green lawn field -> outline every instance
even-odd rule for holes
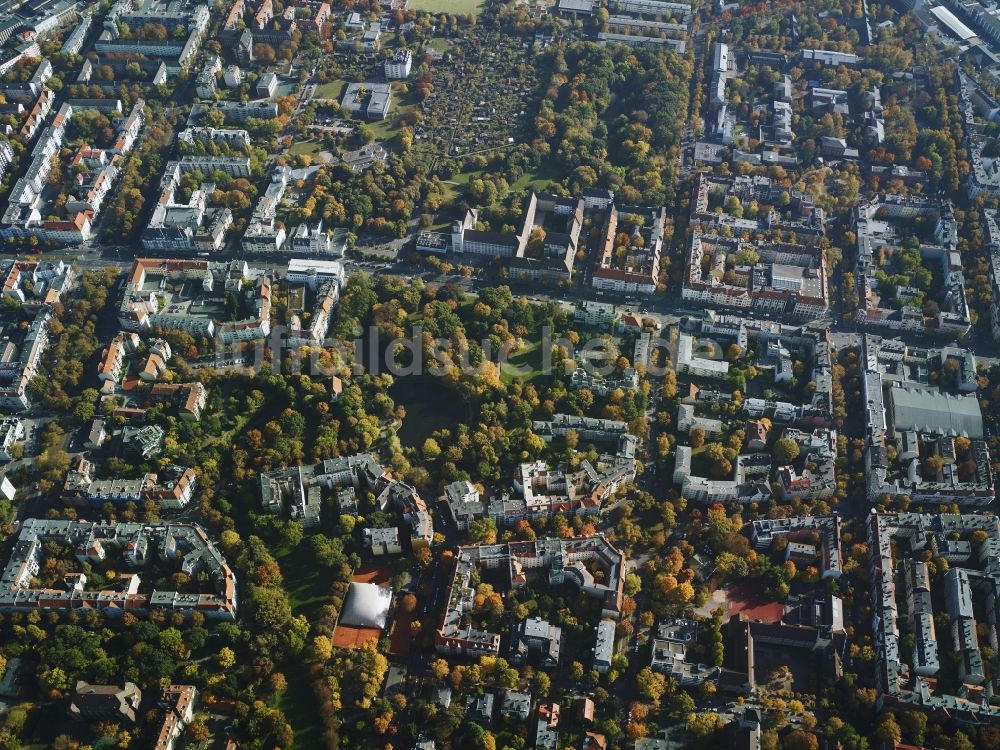
[[[321,144],[314,141],[302,141],[291,144],[293,145],[288,150],[289,155],[294,155],[305,154],[310,156],[314,156],[321,151]]]
[[[485,8],[485,0],[411,0],[408,6],[409,9],[434,13],[463,14],[470,14],[479,15]]]
[[[347,82],[341,78],[336,80],[331,81],[318,85],[313,97],[317,99],[329,99],[340,100],[343,95],[344,89]]]
[[[513,382],[516,377],[520,377],[524,382],[531,382],[542,376],[542,350],[540,341],[531,341],[521,350],[510,355],[507,361],[500,371],[500,380],[508,385]]]
[[[447,52],[452,48],[452,44],[448,40],[440,38],[432,38],[427,44],[428,47],[439,52]]]

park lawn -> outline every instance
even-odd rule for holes
[[[563,175],[558,171],[546,165],[542,165],[537,171],[524,173],[511,187],[511,194],[520,194],[530,189],[541,192],[547,190],[551,183],[560,179]],[[485,170],[462,171],[443,183],[446,189],[445,201],[449,204],[454,203],[465,190],[468,184],[473,180],[483,176]]]
[[[408,9],[433,13],[465,14],[480,15],[485,9],[485,0],[411,0]]]
[[[562,173],[548,165],[543,165],[533,172],[527,172],[511,185],[511,194],[523,193],[530,188],[536,191],[545,191],[551,183],[562,178]],[[487,170],[460,171],[444,183],[448,192],[446,197],[449,202],[454,202],[461,194],[472,180],[482,177]]]
[[[318,85],[313,95],[314,99],[334,99],[338,101],[342,98],[347,81],[342,79],[331,81]]]
[[[453,47],[452,43],[445,39],[441,38],[434,38],[427,42],[426,46],[438,52],[447,52]]]
[[[313,156],[319,153],[322,149],[321,144],[314,141],[301,141],[292,144],[288,150],[288,154],[292,156],[305,154],[306,155]]]
[[[455,175],[449,181],[457,185],[466,186],[472,181],[481,177],[485,174],[485,170],[474,170],[470,171],[463,171]]]
[[[294,739],[293,747],[300,748],[323,747],[323,730],[319,717],[319,712],[310,679],[288,679],[288,687],[279,700],[280,708],[292,726]],[[301,669],[306,670],[304,664]]]
[[[283,547],[274,555],[281,569],[284,582],[283,587],[287,594],[294,615],[314,616],[317,610],[330,601],[329,582],[316,567],[307,541],[303,540],[300,544],[291,549]]]
[[[400,111],[396,110],[390,112],[390,115],[385,120],[377,121],[369,121],[365,123],[375,135],[375,140],[380,141],[388,141],[395,137],[399,132],[400,129],[395,122]]]
[[[441,211],[434,215],[438,220],[427,227],[422,229],[433,232],[442,232],[449,233],[454,222],[447,211]]]
[[[443,183],[446,189],[445,201],[449,204],[455,203],[460,196],[465,193],[468,185],[472,180],[479,178],[484,174],[484,170],[474,170],[469,172],[464,171],[456,174],[451,178]]]
[[[515,378],[519,377],[525,382],[531,382],[542,376],[542,353],[540,341],[534,341],[529,343],[519,351],[511,355],[501,369],[500,376],[501,381],[508,385],[513,382]],[[525,372],[514,372],[515,367]]]
[[[303,539],[296,547],[279,549],[275,555],[282,573],[283,585],[294,615],[303,615],[312,620],[320,607],[328,603],[330,599],[328,581],[314,563],[307,540]],[[281,696],[279,704],[292,726],[295,740],[294,746],[303,748],[318,747],[322,746],[322,728],[314,694],[309,679],[289,679],[287,691]],[[305,669],[305,665],[299,665],[299,669]]]
[[[379,121],[366,121],[367,126],[374,132],[377,141],[388,141],[397,136],[401,129],[398,124],[399,118],[405,113],[417,106],[417,102],[413,90],[405,94],[400,93],[397,87],[392,86],[392,102],[387,119]]]
[[[537,190],[546,190],[551,183],[560,179],[565,175],[558,170],[554,169],[551,165],[546,163],[542,165],[534,172],[527,172],[520,177],[511,187],[512,192],[517,193],[522,192],[530,188]]]
[[[454,183],[446,182],[444,185],[445,189],[443,201],[445,205],[454,206],[460,195],[459,188]]]

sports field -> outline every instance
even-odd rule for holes
[[[382,634],[381,628],[365,628],[343,625],[338,625],[335,629],[333,637],[333,645],[343,648],[359,649],[366,643],[373,640],[377,642],[380,638]]]
[[[412,10],[425,11],[432,13],[465,14],[479,15],[485,8],[486,0],[411,0],[407,7]]]

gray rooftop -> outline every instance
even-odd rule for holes
[[[963,435],[973,439],[980,439],[984,436],[982,415],[977,397],[971,394],[965,395],[952,395],[930,389],[907,387],[897,387],[890,390],[894,428],[898,430],[914,430],[918,432],[942,435]]]

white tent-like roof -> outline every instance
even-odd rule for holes
[[[384,629],[392,598],[392,592],[390,588],[370,583],[352,582],[344,605],[340,620],[341,624],[355,627]]]

